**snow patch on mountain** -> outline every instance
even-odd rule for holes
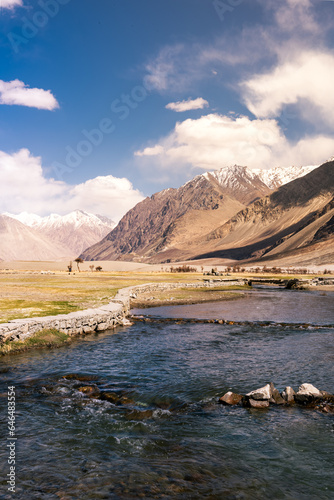
[[[273,190],[298,178],[302,177],[318,167],[318,165],[295,167],[296,166],[286,167],[275,167],[268,169],[251,169],[245,166],[233,165],[235,166],[228,166],[215,171],[205,173],[204,176],[208,179],[211,174],[221,185],[227,188],[243,190],[247,189],[247,185],[254,185],[260,182],[269,188]]]
[[[309,166],[302,166],[298,167],[294,166],[288,167],[274,167],[270,169],[266,170],[262,169],[254,169],[253,171],[270,189],[275,189],[296,179],[302,177],[306,175],[318,167],[320,165],[313,165]]]
[[[12,214],[7,212],[6,212],[1,215],[5,215],[13,219],[17,220],[23,224],[29,227],[35,227],[44,219],[40,216],[35,214],[31,214],[27,212],[23,212],[17,215]]]

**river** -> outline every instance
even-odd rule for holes
[[[216,499],[334,499],[333,459],[334,451],[334,416],[298,407],[271,407],[267,410],[251,410],[240,407],[226,407],[216,402],[228,390],[244,393],[273,381],[279,390],[291,384],[296,390],[301,383],[310,382],[320,389],[334,392],[334,315],[334,293],[298,292],[267,288],[258,288],[237,300],[199,305],[166,307],[134,312],[160,318],[221,318],[255,323],[231,325],[152,321],[81,338],[64,348],[29,352],[2,358],[0,368],[1,425],[6,439],[6,387],[14,385],[16,393],[16,494],[8,493],[6,481],[8,452],[5,441],[0,451],[0,461],[3,471],[0,498],[33,499],[133,499],[137,498]],[[81,391],[84,385],[94,386],[99,394],[99,398],[90,398]],[[255,322],[263,320],[296,324],[284,325],[262,325]],[[100,396],[108,393],[114,395],[114,402]],[[313,323],[301,328],[299,323]]]

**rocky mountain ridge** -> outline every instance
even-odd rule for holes
[[[206,243],[201,242],[202,251],[206,247],[207,252],[202,253],[196,257],[218,256],[223,257],[228,255],[238,259],[248,259],[261,257],[265,255],[271,257],[304,248],[313,244],[333,237],[334,194],[334,162],[332,161],[324,164],[317,169],[302,177],[282,186],[271,194],[255,202],[238,213],[228,221],[212,232],[205,236]],[[198,246],[199,242],[194,242],[194,248]]]
[[[264,200],[273,191],[267,184],[273,185],[312,171],[316,167],[292,167],[291,171],[277,168],[262,174],[262,179],[258,172],[238,165],[199,175],[179,188],[167,189],[155,194],[139,203],[124,216],[114,230],[101,241],[84,251],[81,256],[86,260],[138,260],[146,262],[165,262],[171,260],[187,259],[200,254],[200,249],[213,240],[218,229],[257,200]]]

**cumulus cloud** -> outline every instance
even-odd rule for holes
[[[23,4],[22,0],[2,0],[1,3],[1,7],[4,8],[8,9],[12,9],[18,6],[22,6]]]
[[[0,104],[7,105],[18,105],[37,108],[38,109],[53,110],[59,107],[58,102],[52,94],[50,90],[45,90],[37,88],[31,88],[23,82],[17,79],[12,81],[6,82],[0,79]]]
[[[166,105],[165,107],[176,112],[183,112],[187,111],[192,110],[202,109],[209,106],[209,105],[208,101],[200,97],[195,99],[190,99],[176,102],[172,102]]]
[[[78,208],[89,212],[96,213],[110,217],[113,221],[118,221],[130,208],[143,199],[142,194],[134,188],[127,178],[116,178],[111,175],[98,177],[74,186],[61,181],[46,178],[43,172],[41,157],[32,156],[28,149],[22,149],[12,154],[0,151],[0,213],[7,212],[16,214],[24,211],[42,215],[47,215],[52,212],[58,213],[62,215]]]
[[[317,51],[307,51],[293,57],[279,64],[267,73],[256,75],[241,84],[244,99],[248,108],[255,116],[265,118],[278,116],[285,105],[296,104],[300,114],[311,122],[324,121],[334,127],[333,109],[334,105],[334,94],[332,88],[332,84],[334,77],[334,58],[333,54]]]
[[[319,164],[334,153],[334,139],[326,136],[320,136],[308,137],[294,143],[288,141],[282,132],[276,119],[257,119],[253,120],[245,116],[227,116],[215,114],[210,114],[197,119],[188,119],[175,125],[174,129],[168,136],[163,138],[154,146],[135,153],[138,157],[153,156],[152,151],[155,151],[154,162],[155,168],[159,165],[161,169],[172,171],[173,167],[178,170],[183,167],[185,170],[194,167],[206,170],[218,169],[224,166],[236,164],[245,165],[251,168],[267,168],[275,166],[283,166],[313,164]]]
[[[293,165],[320,164],[334,153],[334,140],[332,136],[334,124],[334,95],[332,88],[334,73],[334,54],[327,47],[328,42],[327,35],[332,29],[332,20],[329,13],[312,0],[256,0],[263,6],[265,23],[248,25],[237,32],[237,36],[230,32],[217,38],[210,44],[200,46],[193,43],[163,48],[147,68],[153,86],[157,91],[165,93],[189,89],[194,83],[205,82],[211,77],[240,99],[249,112],[249,116],[210,114],[195,120],[179,121],[168,135],[136,152],[143,167],[150,165],[167,175],[175,175],[182,168],[184,173],[192,168],[212,169],[235,163],[261,168]],[[293,133],[294,140],[289,140],[283,131],[282,124]],[[180,103],[169,103],[168,108],[176,107]],[[196,66],[192,63],[196,54]],[[255,119],[250,118],[252,112]]]
[[[109,175],[107,176],[100,176],[75,186],[68,191],[68,203],[69,207],[68,211],[72,210],[76,207],[84,207],[83,209],[92,213],[105,215],[109,216],[112,220],[117,221],[130,209],[139,202],[143,200],[143,196],[138,190],[134,189],[130,181],[126,178],[117,178]]]

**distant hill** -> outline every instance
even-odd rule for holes
[[[68,248],[54,242],[47,237],[42,235],[34,229],[29,227],[14,219],[5,215],[0,215],[0,259],[5,261],[18,260],[57,260],[71,258]]]
[[[6,231],[3,232],[0,244],[0,256],[5,260],[27,260],[26,255],[32,255],[31,260],[51,260],[58,259],[64,256],[74,258],[78,256],[86,247],[95,243],[100,240],[115,226],[114,222],[107,218],[102,216],[97,216],[80,210],[76,210],[64,216],[53,214],[44,218],[34,214],[23,213],[16,215],[6,213],[1,216],[6,218]],[[48,249],[44,246],[45,252],[36,252],[36,238],[45,243]],[[15,238],[13,241],[13,233],[15,227]],[[11,221],[20,223],[15,225],[9,221]],[[1,256],[11,255],[11,258]],[[11,249],[12,244],[15,246]],[[30,235],[34,235],[33,239]],[[12,243],[16,240],[16,244]]]

